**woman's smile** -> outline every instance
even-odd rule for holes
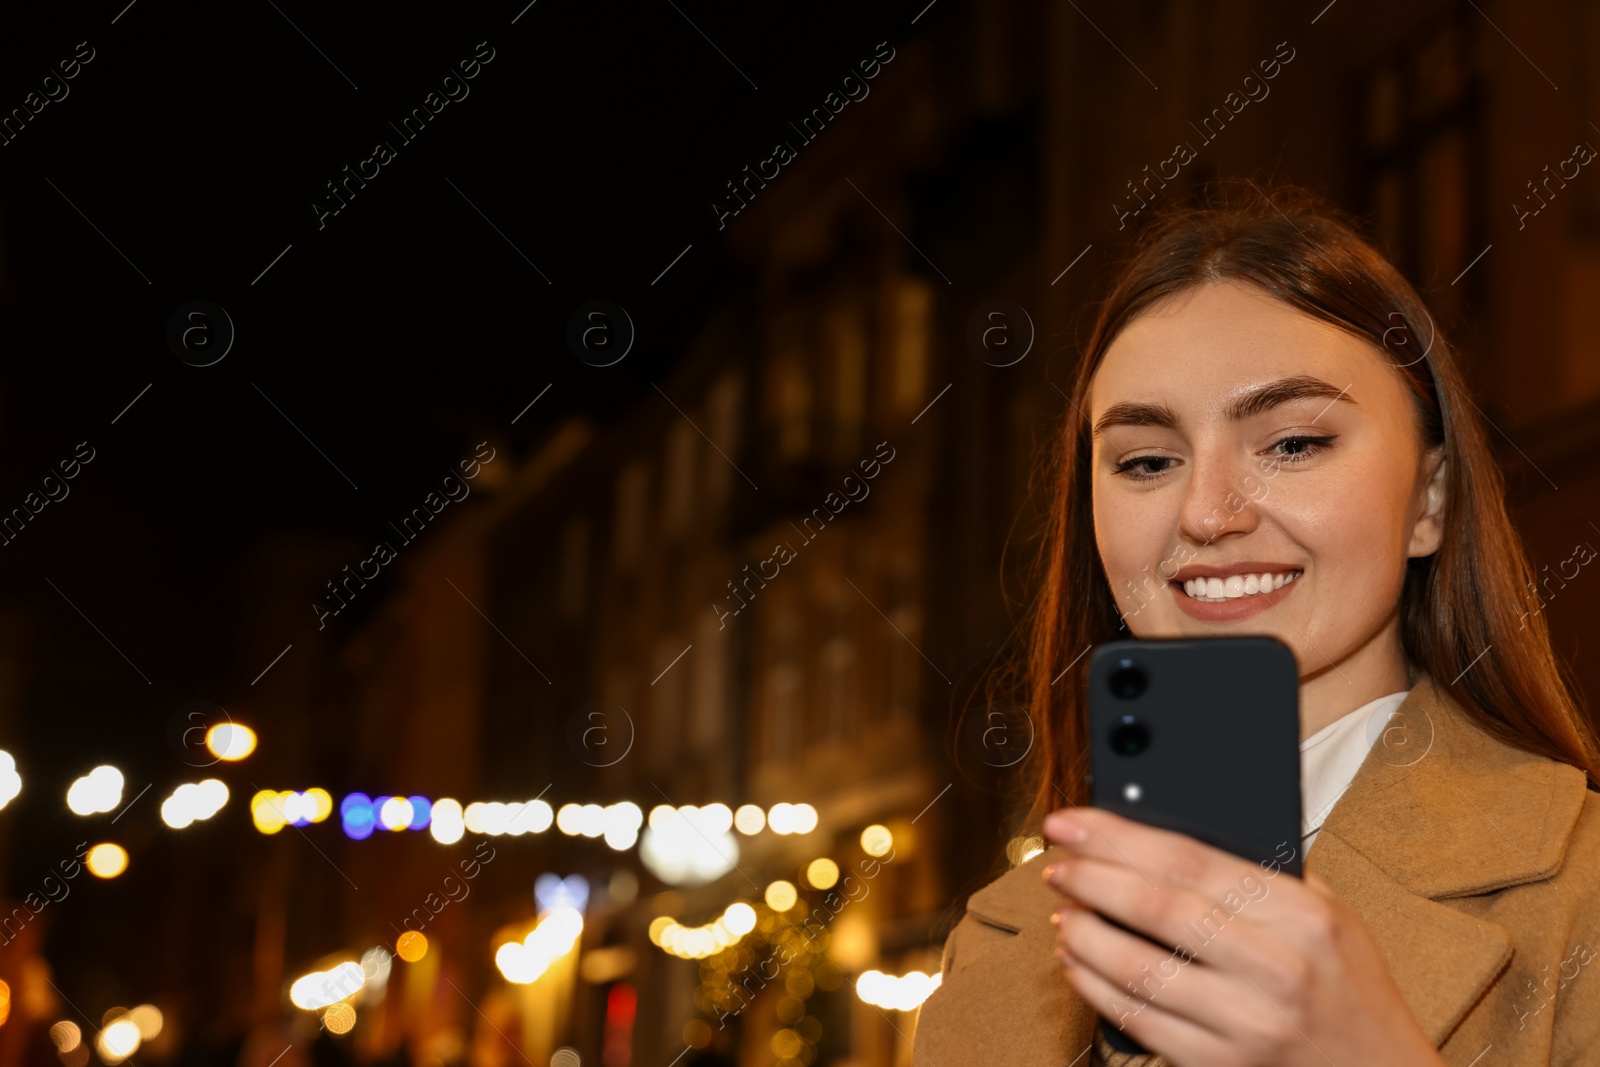
[[[1169,583],[1180,609],[1192,617],[1203,621],[1222,622],[1248,618],[1280,603],[1288,596],[1304,573],[1303,569],[1285,565],[1251,561],[1232,565],[1212,566],[1188,566],[1181,568]]]

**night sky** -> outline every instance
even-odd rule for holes
[[[169,744],[172,718],[193,699],[227,703],[288,643],[340,639],[359,612],[318,635],[312,617],[273,644],[242,647],[252,610],[247,569],[261,547],[287,535],[367,542],[487,438],[523,459],[560,420],[580,413],[604,426],[628,418],[722,295],[743,284],[712,206],[743,166],[763,160],[788,127],[885,40],[893,48],[916,12],[905,5],[620,4],[542,0],[532,4],[305,6],[274,0],[226,6],[119,0],[89,5],[10,5],[0,16],[0,108],[40,107],[0,148],[0,442],[0,510],[54,495],[2,550],[0,597],[24,626],[8,635],[22,669],[16,720],[0,724],[26,784],[6,815],[12,841],[7,893],[19,898],[89,831],[61,806],[66,785],[101,761],[126,773],[125,803],[148,780],[156,786],[117,830],[131,851],[161,832],[157,806],[176,781],[194,777]],[[598,298],[626,306],[638,336],[626,359],[604,370],[579,362],[565,341],[573,309]],[[175,311],[193,300],[221,306],[235,330],[231,348],[209,367],[182,362],[167,339]],[[327,185],[371,158],[379,141],[394,153],[334,214]],[[433,93],[450,97],[409,142],[394,128]],[[75,900],[58,905],[61,928],[89,919]],[[142,900],[124,889],[101,899],[138,914]]]

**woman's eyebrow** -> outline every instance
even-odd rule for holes
[[[1324,381],[1310,376],[1294,376],[1268,383],[1250,390],[1233,399],[1226,408],[1226,416],[1233,421],[1241,421],[1283,404],[1302,399],[1326,399],[1330,405],[1340,400],[1355,404],[1355,400],[1346,394],[1349,387],[1339,389]],[[1176,414],[1165,404],[1125,402],[1111,405],[1094,425],[1093,433],[1096,437],[1113,426],[1151,426],[1174,429],[1179,425]]]
[[[1355,400],[1345,394],[1350,386],[1340,389],[1312,376],[1294,376],[1275,381],[1251,390],[1234,399],[1227,408],[1227,417],[1234,421],[1243,420],[1288,402],[1304,399],[1326,399],[1330,404],[1341,399],[1356,404]]]

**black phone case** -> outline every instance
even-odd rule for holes
[[[1184,834],[1257,863],[1269,862],[1298,877],[1302,874],[1298,672],[1292,652],[1275,638],[1259,636],[1112,641],[1095,649],[1088,671],[1092,773],[1089,780],[1091,804],[1133,820]],[[1130,715],[1146,730],[1147,747],[1133,756],[1117,750],[1112,737]],[[1136,696],[1115,695],[1111,678],[1130,664],[1141,670],[1146,683]],[[1110,1045],[1126,1053],[1147,1051],[1111,1023],[1101,1022]]]

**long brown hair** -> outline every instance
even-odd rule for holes
[[[1034,829],[1050,810],[1087,801],[1087,711],[1082,682],[1089,647],[1125,635],[1095,543],[1090,486],[1090,426],[1085,407],[1092,378],[1113,340],[1137,315],[1163,300],[1211,281],[1236,280],[1257,287],[1299,311],[1348,331],[1388,356],[1412,394],[1425,447],[1443,446],[1446,469],[1446,525],[1438,552],[1408,561],[1400,608],[1400,629],[1406,658],[1435,679],[1485,730],[1515,746],[1574,765],[1600,786],[1600,744],[1554,656],[1544,615],[1520,610],[1536,576],[1506,509],[1503,479],[1457,365],[1456,355],[1413,287],[1364,237],[1350,218],[1308,191],[1281,187],[1264,194],[1254,186],[1242,197],[1229,187],[1214,191],[1205,206],[1170,209],[1150,222],[1115,275],[1096,315],[1046,468],[1053,484],[1042,544],[1034,568],[1031,631],[1024,662],[1016,667],[1037,735],[1030,763],[1037,788],[1024,826]]]

